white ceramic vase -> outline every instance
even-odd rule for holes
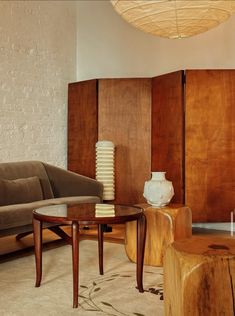
[[[166,205],[170,203],[171,200],[174,195],[174,189],[171,181],[166,180],[165,175],[166,172],[152,172],[152,176],[151,180],[145,182],[144,189],[144,193],[143,195],[146,199],[148,203],[149,204],[155,207],[161,207]]]

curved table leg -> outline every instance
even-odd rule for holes
[[[42,275],[42,223],[41,221],[36,219],[33,216],[33,230],[35,253],[36,272],[36,282],[35,286],[38,287],[40,286]]]
[[[136,272],[137,282],[137,287],[139,291],[140,292],[144,292],[143,285],[143,273],[144,253],[145,248],[146,230],[146,218],[144,214],[137,220],[137,268]]]
[[[98,227],[98,243],[99,259],[99,269],[100,275],[103,275],[103,228],[101,224],[99,224]]]
[[[78,292],[79,274],[79,248],[78,250],[79,244],[79,225],[77,222],[73,222],[72,225],[72,252],[73,272],[73,308],[77,308],[78,306]]]

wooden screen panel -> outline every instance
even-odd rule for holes
[[[173,184],[175,194],[171,202],[180,203],[184,203],[184,113],[183,92],[184,94],[183,79],[184,74],[181,70],[177,72],[171,73],[152,78],[152,147],[151,151],[152,161],[152,171],[166,171],[166,178],[171,181]]]
[[[234,210],[235,204],[235,101],[235,70],[192,70],[186,72],[186,172],[186,204],[190,206],[193,212],[193,221],[230,221],[230,212]]]
[[[68,91],[68,169],[74,172],[90,177],[95,178],[95,145],[98,139],[98,126],[97,87],[97,80],[90,80],[88,81],[78,82],[69,84]]]
[[[109,140],[113,141],[116,147],[115,156],[115,203],[131,204],[140,203],[146,201],[143,197],[144,182],[150,178],[151,174],[151,79],[142,79],[105,79],[99,80],[99,116],[98,136],[99,140]]]

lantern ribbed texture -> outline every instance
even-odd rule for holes
[[[114,144],[110,141],[98,141],[96,144],[96,179],[102,183],[104,184],[103,200],[114,200],[115,196],[114,177],[114,157],[115,149]]]
[[[142,31],[155,35],[168,38],[183,38],[188,37],[202,33],[214,27],[227,20],[231,15],[235,13],[235,0],[226,0],[222,1],[218,0],[193,0],[155,0],[140,1],[124,0],[110,0],[114,8],[126,21]]]

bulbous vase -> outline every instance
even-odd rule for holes
[[[143,195],[146,199],[148,203],[149,204],[155,207],[162,207],[170,203],[171,200],[174,195],[174,189],[171,181],[168,181],[165,177],[165,173],[167,172],[151,172],[152,176],[150,180],[145,182],[144,189],[144,193]]]

